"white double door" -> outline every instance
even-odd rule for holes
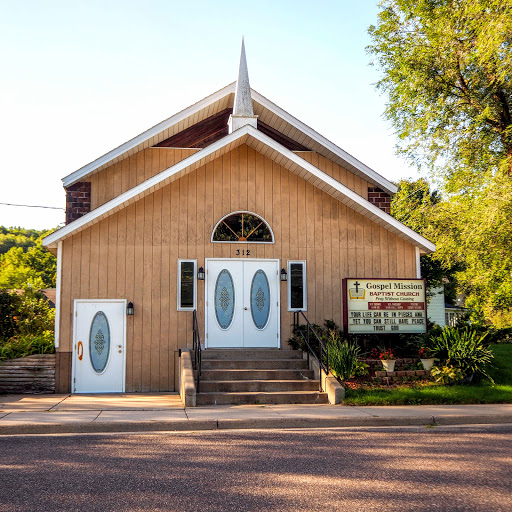
[[[75,300],[73,355],[73,393],[124,392],[125,386],[125,364],[126,300],[106,300],[102,301],[80,300]]]
[[[279,260],[206,259],[206,348],[279,348]]]

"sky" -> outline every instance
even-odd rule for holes
[[[370,0],[305,1],[299,0],[213,1],[133,0],[39,0],[0,0],[0,148],[2,156],[0,171],[0,203],[65,207],[65,196],[61,179],[156,124],[236,80],[241,41],[244,35],[251,87],[388,179],[394,181],[404,177],[416,177],[416,172],[394,154],[395,137],[389,123],[383,117],[386,98],[374,88],[380,76],[365,49],[370,42],[367,30],[377,19],[377,2]],[[0,206],[0,225],[40,229],[55,227],[64,222],[64,210]]]

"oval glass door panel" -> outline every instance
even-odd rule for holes
[[[110,342],[111,344],[109,323],[105,314],[101,310],[95,314],[91,324],[89,339],[89,351],[91,364],[95,372],[99,374],[105,370],[108,362],[110,351]]]
[[[232,322],[234,314],[235,298],[234,286],[232,277],[229,271],[224,269],[218,274],[215,290],[215,312],[217,321],[221,329],[225,330],[228,329]]]
[[[253,321],[257,329],[263,329],[266,325],[268,321],[270,312],[270,289],[267,277],[264,271],[260,269],[254,275],[251,285],[250,299],[251,301],[251,312]]]

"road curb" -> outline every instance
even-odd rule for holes
[[[166,421],[114,422],[89,422],[65,424],[28,424],[0,426],[0,435],[46,434],[113,433],[125,433],[171,431],[181,432],[186,431],[191,431],[249,429],[291,429],[348,427],[354,428],[375,427],[432,426],[483,424],[501,424],[512,423],[512,415],[475,415],[461,416],[453,415],[451,416],[414,416],[392,417],[312,418],[228,419]]]
[[[94,422],[63,424],[29,424],[0,426],[0,435],[30,434],[89,433],[141,432],[160,431],[186,431],[213,430],[217,429],[217,420],[184,420],[180,421],[166,421],[112,422]]]

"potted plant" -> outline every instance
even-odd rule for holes
[[[373,350],[371,355],[381,360],[383,366],[385,370],[389,372],[393,372],[395,367],[396,360],[396,356],[391,348],[384,348],[380,347]]]
[[[434,352],[428,347],[421,347],[418,354],[424,370],[430,371],[431,370],[433,366],[435,361]]]

